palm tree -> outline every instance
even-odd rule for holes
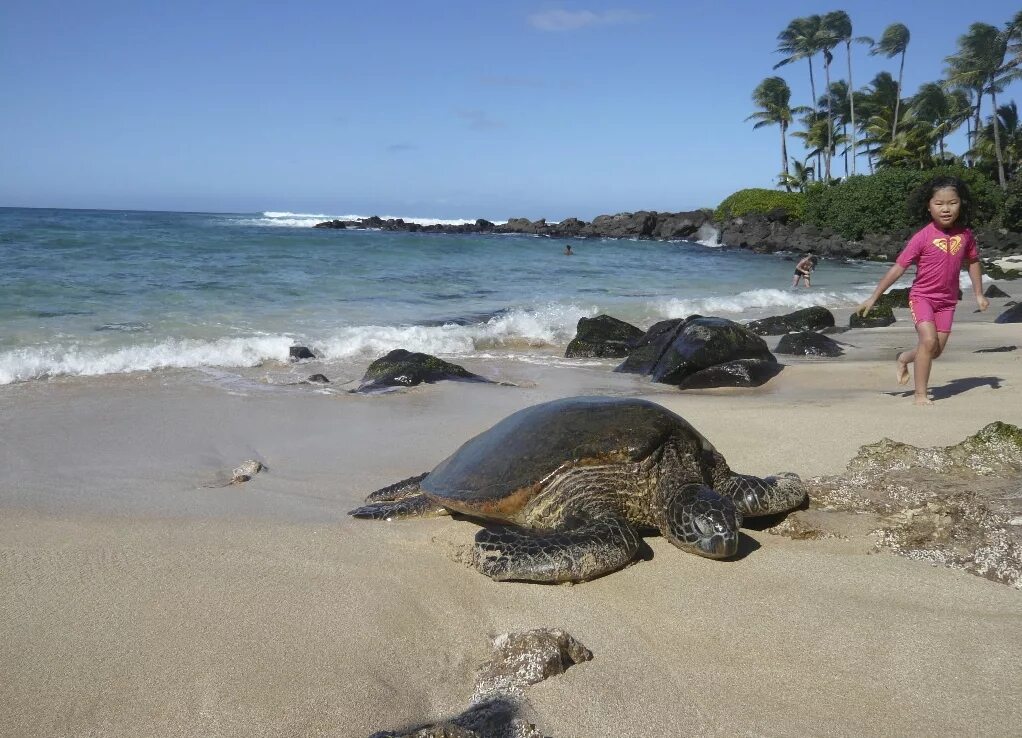
[[[827,113],[826,118],[827,146],[824,158],[825,166],[825,182],[831,182],[831,157],[834,149],[833,126],[833,112],[830,77],[829,71],[833,56],[830,50],[837,42],[835,37],[824,35],[821,40],[824,63],[826,83],[826,93],[825,98]]]
[[[801,112],[805,113],[802,120],[806,130],[793,132],[792,136],[802,140],[807,152],[806,157],[817,157],[818,166],[821,158],[827,151],[831,144],[828,138],[828,121],[826,113],[815,109],[806,107]]]
[[[779,125],[781,134],[782,176],[786,189],[791,192],[790,186],[787,182],[788,174],[788,159],[786,143],[786,133],[794,114],[802,111],[802,107],[793,109],[789,105],[791,93],[789,86],[783,78],[776,76],[764,79],[754,90],[752,96],[754,102],[761,109],[746,118],[746,120],[756,120],[755,129],[774,124]]]
[[[1022,11],[1018,11],[1011,21],[1007,25],[1006,30],[1008,34],[1008,52],[1011,58],[1010,64],[1016,68],[1022,65]]]
[[[880,113],[871,117],[866,128],[866,139],[867,151],[871,154],[877,154],[877,168],[908,167],[922,169],[934,166],[932,151],[936,135],[934,127],[928,123],[917,119],[912,111],[902,111],[897,134],[891,139],[894,121],[892,108],[887,108]]]
[[[901,112],[897,105],[898,97],[898,85],[889,72],[884,71],[877,74],[860,95],[859,106],[862,112],[861,127],[865,137],[865,151],[871,171],[873,170],[874,156],[880,153],[884,145],[892,143],[896,108],[900,120]],[[886,130],[886,138],[878,137],[879,130]]]
[[[909,29],[901,23],[895,23],[888,26],[884,31],[880,40],[870,51],[871,55],[884,54],[888,59],[900,54],[901,58],[897,87],[898,95],[896,100],[893,120],[894,124],[891,133],[892,143],[897,133],[897,125],[899,117],[899,111],[905,56],[910,39]]]
[[[840,10],[826,13],[823,17],[823,24],[828,33],[839,43],[845,43],[848,70],[847,93],[846,103],[849,109],[849,114],[851,137],[851,174],[855,175],[856,167],[856,127],[855,104],[853,92],[851,45],[853,40],[857,42],[873,44],[873,40],[866,37],[852,38],[852,21],[846,12]]]
[[[807,186],[815,179],[815,170],[813,166],[792,157],[791,160],[791,173],[786,175],[782,175],[781,184],[800,192],[804,191]]]
[[[837,135],[843,140],[848,140],[848,127],[854,105],[853,97],[850,93],[847,83],[843,80],[838,80],[831,83],[830,88],[830,97],[838,102],[833,118],[835,125],[840,126],[841,132]],[[847,177],[850,172],[848,154],[851,147],[847,145],[842,152],[844,163],[844,173]],[[854,132],[852,138],[854,139]]]
[[[959,128],[970,118],[971,106],[964,91],[958,90],[949,92],[939,83],[931,82],[922,84],[908,107],[915,118],[932,126],[937,139],[940,162],[945,160],[945,137]]]
[[[777,53],[787,54],[786,58],[774,65],[774,70],[804,58],[808,60],[811,91],[811,100],[816,101],[815,82],[812,61],[812,57],[821,50],[822,20],[819,15],[812,15],[807,17],[794,19],[789,24],[778,36]]]
[[[1017,105],[1013,100],[1010,104],[999,106],[996,114],[997,124],[1000,129],[1001,148],[1004,161],[1006,177],[1013,178],[1017,175],[1017,167],[1022,155],[1022,133]],[[996,155],[993,150],[994,144],[994,120],[992,116],[982,131],[977,148],[977,153],[982,161],[991,162],[996,161]]]
[[[1007,185],[1000,139],[1000,127],[997,114],[997,93],[1002,92],[1009,82],[1022,76],[1022,70],[1017,69],[1012,62],[1006,60],[1009,42],[1015,33],[1011,22],[1004,31],[988,24],[976,22],[970,25],[968,33],[958,38],[959,52],[946,59],[949,66],[949,84],[960,87],[972,87],[977,95],[975,132],[978,138],[981,127],[980,107],[983,93],[989,93],[994,113],[992,118],[994,146],[999,184],[1003,190]]]

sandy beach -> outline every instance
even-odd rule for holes
[[[894,351],[914,345],[914,330],[904,310],[894,326],[835,335],[848,346],[842,359],[789,359],[782,374],[758,389],[686,392],[611,371],[614,361],[565,365],[465,362],[465,368],[518,386],[442,383],[368,398],[306,385],[285,388],[170,372],[31,382],[0,387],[0,730],[3,736],[361,736],[455,717],[469,706],[474,674],[496,634],[537,627],[562,627],[593,651],[594,659],[528,689],[521,715],[548,736],[802,735],[1017,735],[1022,717],[1022,593],[971,574],[876,551],[868,538],[794,540],[750,528],[738,559],[714,562],[681,552],[659,537],[647,538],[653,557],[597,580],[570,587],[493,582],[459,561],[478,525],[448,518],[382,523],[353,520],[345,514],[375,488],[429,469],[466,440],[515,410],[558,397],[585,394],[645,397],[680,413],[717,446],[735,470],[762,475],[788,470],[810,477],[839,473],[860,446],[886,437],[922,446],[954,444],[995,419],[1022,425],[1022,352],[974,353],[977,349],[1022,344],[1019,324],[993,324],[1007,298],[999,298],[984,315],[962,302],[948,350],[932,371],[933,406],[919,408],[895,381]],[[222,487],[234,465],[255,458],[268,467],[246,484]],[[1021,283],[1004,281],[1002,288],[1016,296]]]

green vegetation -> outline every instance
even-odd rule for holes
[[[1022,179],[1017,179],[1010,184],[1007,192],[1002,210],[1001,226],[1013,232],[1022,232]]]
[[[808,188],[805,195],[804,221],[818,226],[829,227],[845,238],[859,240],[866,234],[888,233],[918,227],[927,221],[925,184],[934,176],[943,175],[957,176],[964,180],[971,190],[973,201],[972,225],[984,225],[994,220],[1000,212],[1003,197],[996,184],[981,171],[959,167],[938,167],[925,170],[893,168],[883,170],[873,175],[849,177],[842,182],[830,185],[816,184]]]
[[[719,221],[732,217],[739,217],[751,214],[765,214],[778,209],[784,210],[788,217],[795,220],[802,220],[804,197],[798,193],[778,191],[760,188],[751,188],[737,191],[723,200],[714,212],[714,218]]]
[[[779,126],[782,164],[777,186],[807,192],[806,219],[831,227],[849,238],[915,224],[904,210],[905,197],[923,180],[951,165],[969,182],[977,201],[975,225],[1000,220],[1014,230],[1022,220],[1022,194],[1015,187],[1006,199],[993,190],[1008,191],[1010,184],[1022,179],[1022,133],[1016,104],[997,101],[1011,82],[1022,78],[1022,10],[1000,27],[975,22],[959,37],[956,52],[945,58],[944,78],[921,85],[915,95],[904,95],[902,75],[911,37],[908,27],[894,22],[885,29],[879,41],[853,35],[851,18],[843,10],[793,19],[779,34],[777,50],[784,57],[773,69],[804,60],[808,62],[810,106],[792,106],[789,84],[779,76],[765,78],[753,91],[755,127]],[[897,78],[885,70],[859,90],[852,83],[852,42],[869,44],[871,55],[881,55],[898,63]],[[968,150],[958,153],[948,151],[946,137],[965,126]],[[831,80],[831,69],[842,46],[847,64],[847,79]],[[805,157],[788,157],[788,134],[805,143]],[[825,86],[822,96],[817,97],[815,60],[821,61]],[[838,189],[829,187],[837,178],[837,159],[842,160],[844,181]],[[858,163],[864,160],[871,177],[856,177]],[[855,201],[842,207],[838,200],[851,197]],[[986,100],[991,113],[985,118],[981,115]],[[716,210],[718,218],[731,197]],[[804,129],[789,131],[799,120]],[[761,212],[759,204],[746,212]],[[1004,212],[995,211],[1003,201]]]

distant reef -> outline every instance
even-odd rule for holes
[[[499,225],[480,218],[473,223],[424,225],[397,219],[383,219],[376,216],[355,220],[335,220],[319,223],[314,227],[330,229],[371,229],[402,232],[523,234],[555,238],[600,238],[662,240],[706,240],[715,238],[722,246],[747,249],[764,253],[782,251],[803,252],[811,249],[825,257],[893,260],[911,234],[910,230],[886,234],[868,235],[859,241],[848,240],[827,228],[791,221],[784,211],[736,217],[721,222],[715,221],[710,209],[675,213],[650,211],[626,212],[610,215],[599,215],[589,223],[572,217],[552,224],[543,219],[512,218]],[[984,257],[997,257],[1022,253],[1022,234],[994,228],[977,228],[976,235]]]

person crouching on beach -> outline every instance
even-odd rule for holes
[[[914,404],[931,404],[928,394],[928,383],[932,362],[942,354],[950,334],[959,291],[959,276],[963,263],[967,266],[976,301],[981,311],[985,311],[990,304],[982,292],[982,273],[976,241],[969,227],[972,202],[967,186],[959,178],[943,176],[934,178],[924,185],[921,195],[926,197],[926,208],[931,222],[912,236],[896,259],[895,263],[881,279],[872,295],[857,307],[856,312],[865,317],[881,295],[902,276],[910,265],[916,264],[916,274],[909,292],[909,303],[918,338],[917,346],[911,350],[899,353],[896,358],[898,384],[907,384],[909,377],[908,364],[914,364]]]

